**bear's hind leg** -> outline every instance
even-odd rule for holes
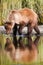
[[[38,33],[36,34],[40,34],[40,30],[38,29],[38,25],[35,25],[34,28],[34,30]]]
[[[20,23],[18,31],[19,35],[22,35],[23,24],[22,26]]]

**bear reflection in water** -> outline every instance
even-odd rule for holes
[[[37,59],[38,52],[37,48],[39,39],[41,37],[37,36],[36,37],[34,41],[33,41],[31,37],[24,37],[27,39],[26,43],[24,43],[23,38],[20,37],[18,41],[16,37],[15,38],[14,42],[15,40],[15,44],[18,43],[17,48],[15,48],[13,44],[9,38],[6,39],[5,49],[6,51],[7,56],[10,56],[7,58],[9,58],[14,61],[21,62],[27,62],[36,61]]]

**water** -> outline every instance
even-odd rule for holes
[[[16,39],[14,40],[15,43],[17,43],[17,46],[15,50],[15,46],[14,46],[12,41],[13,41],[12,35],[5,35],[5,34],[2,34],[0,35],[0,62],[1,62],[1,65],[3,64],[4,61],[4,65],[8,63],[8,65],[11,64],[15,62],[16,63],[16,62],[24,62],[24,63],[26,62],[27,63],[33,62],[33,63],[36,62],[37,64],[38,62],[43,62],[43,36],[42,35],[41,36],[35,36],[35,35],[33,35],[31,37],[25,36],[24,37],[22,36],[22,38],[20,36],[17,36],[15,37]],[[5,45],[6,45],[6,40],[8,37],[9,41],[11,41],[11,42],[8,43],[8,46],[6,46],[6,48],[5,48]],[[6,58],[4,59],[4,58]],[[5,61],[7,61],[5,62]],[[16,37],[17,37],[17,38]],[[16,42],[17,41],[17,42]],[[9,44],[10,43],[10,44]],[[11,62],[12,61],[12,62]],[[9,63],[8,62],[9,62]]]

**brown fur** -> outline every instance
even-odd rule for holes
[[[11,30],[14,26],[16,24],[14,23],[19,24],[21,25],[19,30],[19,32],[21,28],[22,29],[25,25],[29,24],[28,25],[30,24],[30,26],[28,26],[28,30],[31,29],[33,29],[35,27],[37,27],[38,20],[38,16],[33,10],[28,8],[23,8],[25,9],[11,11],[8,15],[7,19],[6,20],[7,22],[11,22],[12,23],[11,28]],[[36,28],[35,28],[36,32],[40,33],[39,32],[39,29],[38,32]],[[33,32],[31,30],[29,31]],[[7,25],[8,25],[8,24],[7,23]],[[9,30],[8,29],[8,31],[9,31]]]

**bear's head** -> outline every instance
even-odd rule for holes
[[[9,13],[7,17],[7,18],[4,23],[4,26],[6,30],[7,35],[9,33],[11,33],[9,32],[13,29],[15,21],[14,14],[17,12],[15,10],[10,12]]]

